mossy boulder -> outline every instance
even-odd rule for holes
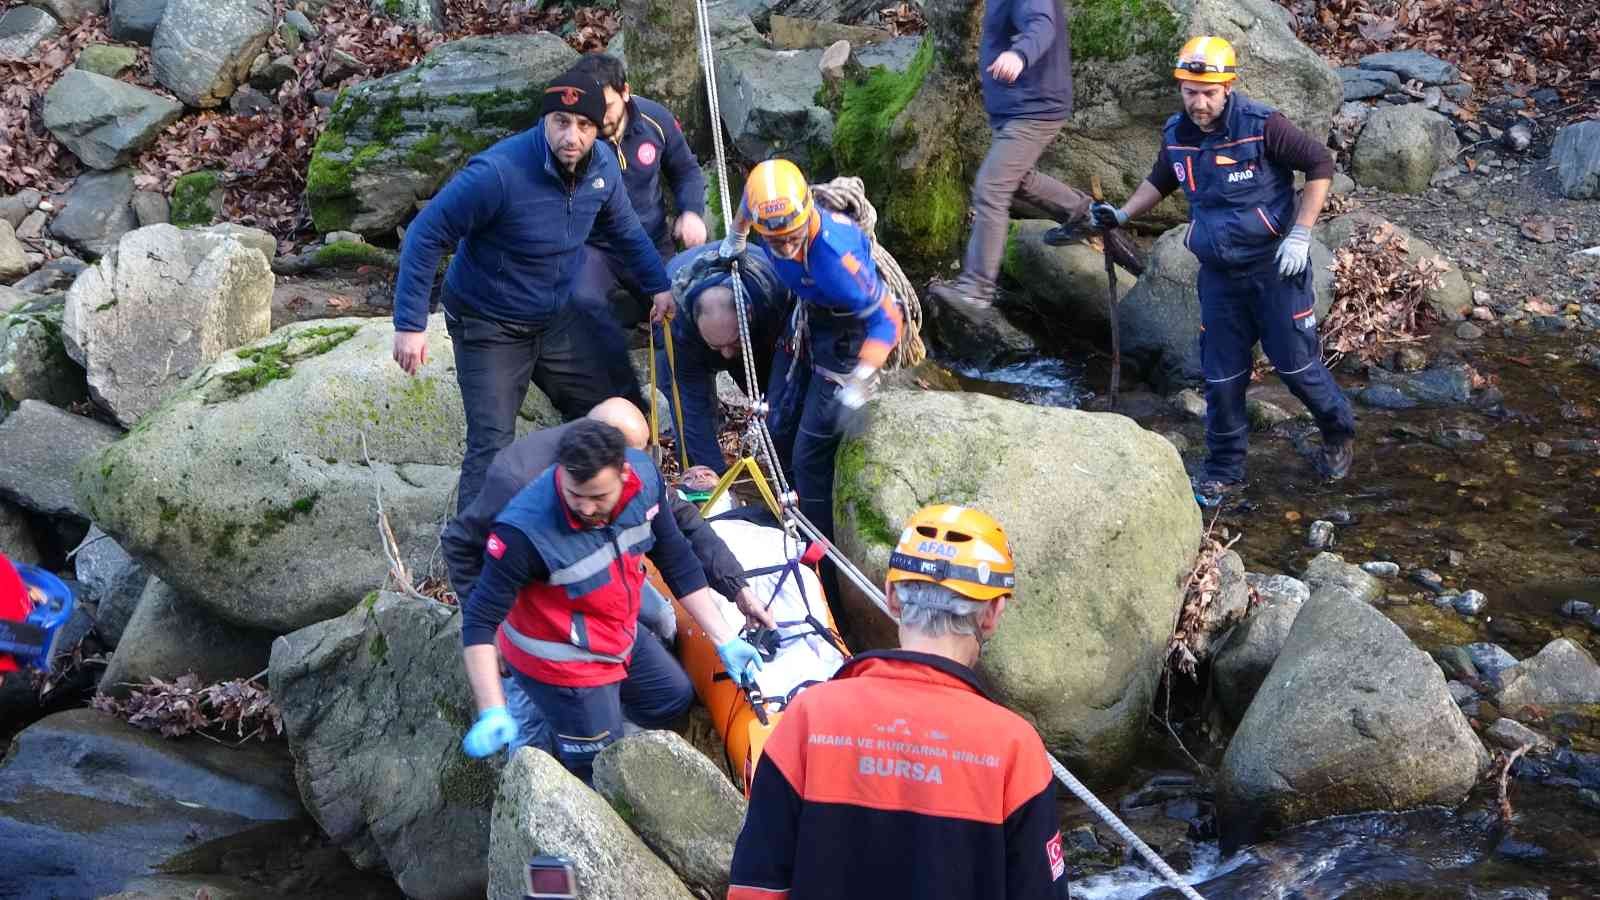
[[[466,432],[451,347],[440,315],[428,327],[431,360],[414,376],[406,376],[391,360],[393,326],[385,320],[341,319],[291,324],[250,345],[225,354],[196,373],[122,440],[78,466],[77,492],[90,516],[167,583],[228,621],[283,633],[348,610],[389,569],[376,528],[377,491],[403,557],[413,572],[424,571],[457,478]],[[555,417],[521,424],[523,429],[555,423]]]
[[[1043,235],[1056,224],[1047,220],[1022,220],[1013,225],[1002,263],[1002,272],[1015,288],[1006,293],[1007,301],[1022,307],[1041,321],[1079,323],[1104,330],[1109,327],[1108,284],[1103,253],[1086,243],[1079,242],[1064,246],[1044,244]],[[1131,290],[1136,280],[1134,275],[1118,267],[1116,293],[1119,300]]]
[[[64,305],[57,294],[57,302],[37,308],[23,308],[0,317],[0,409],[13,408],[25,399],[35,399],[63,408],[88,396],[84,370],[73,362],[63,347],[61,328]]]
[[[303,805],[357,866],[389,873],[407,897],[435,900],[485,896],[490,809],[502,759],[473,760],[464,755],[459,742],[473,719],[473,700],[461,660],[461,616],[456,609],[402,595],[373,592],[339,617],[295,631],[274,642],[268,671],[272,694],[281,711]]]
[[[169,221],[172,225],[182,228],[211,225],[221,215],[224,196],[220,173],[203,170],[185,174],[175,180],[170,201]]]
[[[925,503],[956,503],[989,511],[1006,527],[1017,562],[1018,595],[979,664],[1004,703],[1031,720],[1049,746],[1078,773],[1099,778],[1121,772],[1137,751],[1165,646],[1181,599],[1180,580],[1192,562],[1200,537],[1200,519],[1180,458],[1169,442],[1122,416],[1029,406],[980,394],[886,391],[866,408],[864,430],[839,450],[834,501],[837,545],[876,583],[881,583],[902,522]],[[863,596],[846,586],[839,610],[856,649],[895,645],[894,624]]]
[[[430,198],[468,158],[506,136],[531,126],[538,119],[542,87],[576,60],[576,54],[559,36],[544,33],[465,38],[438,46],[411,68],[353,86],[340,95],[315,146],[307,177],[306,198],[317,231],[351,230],[367,236],[386,235],[413,215],[418,202]]]
[[[1375,811],[1397,811],[1425,805],[1454,805],[1468,795],[1489,757],[1447,689],[1440,667],[1377,609],[1344,591],[1321,591],[1301,607],[1282,648],[1228,746],[1218,778],[1217,815],[1224,853],[1275,830],[1326,816]]]

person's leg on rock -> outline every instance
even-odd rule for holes
[[[464,511],[478,495],[488,468],[495,454],[514,440],[517,413],[524,400],[541,351],[542,338],[535,329],[471,316],[455,316],[446,312],[446,323],[454,352],[458,383],[461,391],[467,427],[466,446],[458,485],[457,513]],[[586,406],[577,415],[587,412]]]
[[[628,667],[627,675],[620,688],[621,703],[628,719],[644,728],[665,728],[676,722],[691,706],[695,696],[692,684],[682,667],[652,631],[642,630],[638,635]]]
[[[592,317],[570,305],[555,317],[545,329],[541,350],[532,374],[532,381],[550,400],[565,422],[584,417],[596,404],[616,394],[612,390],[611,375],[593,338]]]
[[[1322,360],[1320,343],[1317,335],[1311,274],[1308,270],[1293,278],[1284,278],[1271,268],[1252,275],[1254,310],[1264,350],[1281,380],[1312,414],[1322,434],[1323,446],[1316,463],[1320,473],[1331,481],[1345,477],[1353,460],[1354,418],[1351,406]]]
[[[1219,495],[1242,484],[1244,478],[1249,426],[1245,403],[1253,362],[1253,349],[1257,336],[1252,309],[1251,280],[1203,266],[1199,274],[1201,317],[1201,365],[1205,381],[1207,458],[1196,480],[1196,494]]]
[[[553,733],[557,757],[570,772],[588,784],[592,784],[593,760],[599,752],[622,737],[623,727],[620,686],[616,683],[594,687],[567,687],[545,684],[513,670],[512,676],[547,718]]]

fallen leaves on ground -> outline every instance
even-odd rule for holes
[[[1540,243],[1550,243],[1556,241],[1555,225],[1550,220],[1538,217],[1531,217],[1521,221],[1520,228],[1522,236],[1530,240]]]
[[[1437,288],[1449,266],[1437,257],[1424,257],[1414,263],[1406,262],[1406,240],[1390,223],[1360,226],[1350,241],[1335,252],[1333,265],[1335,297],[1321,331],[1323,351],[1329,365],[1352,352],[1365,362],[1376,362],[1396,345],[1421,340],[1434,316],[1423,300],[1426,291]]]
[[[1233,623],[1222,621],[1213,607],[1221,586],[1221,559],[1241,535],[1229,538],[1225,528],[1220,536],[1212,530],[1215,526],[1214,521],[1202,537],[1201,546],[1185,583],[1184,597],[1177,624],[1168,642],[1166,658],[1168,667],[1194,679],[1201,659],[1210,652],[1210,641],[1219,629]],[[1253,586],[1249,591],[1250,598],[1246,608],[1252,608],[1261,601]]]
[[[176,737],[194,733],[210,736],[209,732],[230,733],[242,741],[257,737],[264,739],[281,735],[283,730],[281,714],[265,688],[253,679],[237,679],[206,685],[192,671],[171,681],[151,677],[148,684],[133,685],[129,698],[122,700],[103,694],[96,695],[92,702],[95,709],[118,717],[139,728],[158,731],[165,737]]]

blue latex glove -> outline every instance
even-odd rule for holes
[[[1281,276],[1288,278],[1301,274],[1307,266],[1311,233],[1307,226],[1295,225],[1288,236],[1281,242],[1276,253],[1276,260]]]
[[[753,682],[755,673],[762,668],[762,660],[756,648],[742,638],[736,636],[716,647],[716,651],[726,670],[739,684]]]
[[[1103,201],[1096,201],[1091,204],[1089,211],[1090,220],[1094,227],[1101,230],[1124,226],[1129,220],[1129,215],[1120,208]]]
[[[463,750],[469,756],[475,758],[483,758],[505,748],[517,738],[517,725],[504,705],[487,708],[480,712],[478,719],[463,739]]]

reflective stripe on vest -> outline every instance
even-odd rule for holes
[[[548,580],[551,585],[564,586],[580,582],[592,577],[605,570],[616,558],[613,548],[607,544],[603,544],[587,555],[567,566],[552,572]],[[617,534],[616,543],[625,552],[630,551],[633,546],[649,537],[652,531],[652,520],[648,520],[623,530]]]
[[[501,632],[512,645],[531,656],[553,662],[592,662],[621,664],[625,663],[633,645],[633,640],[617,655],[597,653],[573,644],[542,640],[530,637],[520,632],[508,620],[501,623]],[[576,635],[579,627],[578,620],[581,616],[575,614],[573,630]]]

